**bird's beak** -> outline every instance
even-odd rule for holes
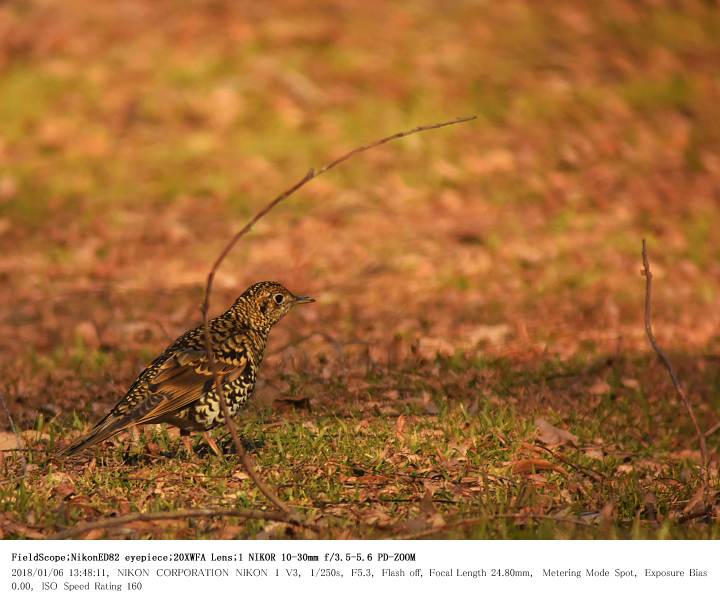
[[[314,298],[307,296],[296,296],[293,303],[296,304],[301,304],[312,303],[316,301]]]

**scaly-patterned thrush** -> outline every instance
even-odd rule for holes
[[[106,416],[95,425],[89,433],[62,452],[67,455],[73,455],[126,429],[145,424],[166,423],[179,427],[183,436],[199,431],[205,432],[225,423],[205,344],[204,326],[200,325],[181,336],[159,356],[139,375],[126,394]],[[232,416],[236,415],[252,396],[270,329],[296,305],[315,301],[310,297],[294,295],[279,283],[266,281],[254,284],[245,291],[227,311],[209,321],[211,344],[228,408]],[[207,437],[214,451],[219,452],[213,440]]]

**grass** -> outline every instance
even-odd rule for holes
[[[506,360],[458,356],[411,364],[391,377],[380,371],[364,394],[372,401],[309,411],[257,407],[243,424],[243,436],[254,448],[259,469],[284,497],[320,523],[322,536],[384,537],[433,529],[433,536],[484,538],[718,538],[716,523],[683,523],[678,514],[700,485],[700,472],[691,457],[673,455],[679,439],[692,438],[688,422],[677,423],[678,404],[667,399],[650,402],[644,388],[622,383],[623,370],[579,358],[539,367],[532,371],[510,365]],[[223,460],[216,457],[203,445],[191,457],[181,448],[177,433],[163,428],[146,430],[136,442],[124,435],[78,459],[68,460],[48,455],[58,443],[87,425],[79,417],[47,420],[41,415],[31,436],[39,440],[26,454],[27,472],[20,470],[20,454],[6,454],[0,492],[1,510],[45,531],[116,513],[148,512],[197,507],[264,507],[268,506],[230,452]],[[185,538],[253,535],[259,525],[225,519],[173,524],[155,522],[133,527],[130,534]],[[521,398],[536,397],[553,382],[553,396],[561,398],[597,375],[604,375],[608,386],[604,394],[586,394],[567,408],[521,411]],[[542,414],[552,423],[569,427],[579,438],[579,447],[561,447],[561,460],[539,448],[533,418]],[[461,381],[475,373],[464,389],[449,381],[434,383],[434,369]],[[380,406],[375,402],[390,385],[402,394]],[[550,462],[545,470],[520,469],[527,458]],[[299,392],[310,389],[309,377],[295,375]],[[491,387],[472,397],[468,394],[481,388],[489,371],[492,375]],[[431,524],[434,513],[442,515],[447,530]],[[432,497],[433,512],[428,512],[426,497]]]

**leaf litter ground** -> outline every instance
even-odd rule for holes
[[[191,508],[260,508],[267,505],[230,452],[220,461],[198,442],[197,456],[186,456],[174,431],[161,428],[120,436],[75,460],[58,460],[47,454],[78,435],[115,403],[145,364],[187,328],[197,325],[206,271],[225,240],[250,214],[307,170],[374,136],[459,114],[479,113],[478,123],[385,146],[318,180],[257,227],[218,273],[212,311],[219,312],[251,282],[270,277],[319,300],[283,322],[271,340],[255,402],[240,424],[262,476],[319,525],[319,533],[282,524],[224,518],[135,522],[85,536],[208,538],[278,537],[717,538],[717,502],[700,502],[699,452],[693,429],[665,374],[649,351],[642,329],[641,237],[649,237],[655,283],[655,331],[671,357],[709,435],[712,489],[717,491],[720,385],[718,294],[720,279],[718,176],[720,172],[720,98],[715,71],[720,55],[718,11],[702,2],[645,6],[615,0],[597,8],[564,1],[550,6],[510,2],[497,7],[458,2],[437,15],[430,3],[403,7],[370,2],[345,14],[348,26],[338,30],[333,10],[283,1],[264,7],[219,2],[210,7],[131,1],[122,12],[80,0],[57,12],[50,5],[21,10],[11,3],[0,9],[0,175],[0,339],[0,378],[7,407],[18,429],[22,451],[3,410],[1,417],[0,531],[5,538],[36,538],[109,515]],[[389,27],[375,27],[378,10]]]

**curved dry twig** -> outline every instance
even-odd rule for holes
[[[552,521],[558,523],[564,523],[587,528],[593,526],[592,524],[574,517],[559,516],[544,514],[522,513],[501,513],[463,519],[458,521],[414,532],[402,533],[390,537],[391,540],[413,540],[432,536],[441,533],[461,528],[468,527],[485,522],[494,522],[498,520],[543,521]]]
[[[707,448],[706,437],[698,422],[692,405],[680,384],[677,375],[669,358],[658,344],[653,333],[652,320],[652,274],[649,263],[647,251],[646,240],[642,239],[642,248],[643,274],[646,280],[644,318],[646,334],[651,346],[662,364],[666,368],[675,389],[686,409],[696,431],[703,462],[705,486],[707,486],[709,457]]]
[[[576,464],[565,456],[541,444],[537,443],[532,446],[538,448],[548,453],[554,457],[559,461],[569,466],[578,472],[593,480],[600,481],[608,479],[604,474],[594,469]]]
[[[252,462],[240,440],[235,423],[230,414],[228,409],[211,345],[208,314],[211,293],[215,275],[221,264],[239,240],[251,230],[255,224],[277,206],[312,180],[358,154],[389,142],[421,132],[445,127],[473,120],[477,117],[473,115],[421,126],[387,136],[365,145],[355,148],[326,164],[317,170],[311,169],[298,181],[268,203],[228,241],[215,261],[207,277],[204,299],[200,308],[204,327],[205,344],[210,366],[223,415],[244,468],[259,489],[276,507],[287,515],[291,514],[290,509],[266,483],[261,479],[252,466]]]
[[[57,532],[49,537],[49,539],[68,539],[76,537],[92,530],[112,528],[139,521],[157,521],[198,517],[236,517],[251,520],[268,520],[284,522],[300,526],[312,527],[297,519],[289,519],[285,513],[267,512],[255,510],[221,509],[194,509],[192,510],[178,510],[165,512],[143,513],[135,513],[88,523]]]

